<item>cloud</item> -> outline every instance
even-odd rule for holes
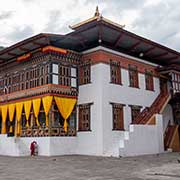
[[[13,12],[12,11],[9,11],[5,12],[0,12],[0,20],[8,19],[9,18],[13,15]]]
[[[27,38],[33,35],[34,31],[33,30],[30,26],[25,26],[20,28],[19,26],[15,27],[14,26],[14,30],[6,35],[6,37],[10,39],[12,43],[14,43]]]
[[[178,45],[179,40],[174,38],[175,37],[179,37],[179,33],[180,21],[177,20],[180,19],[180,7],[175,4],[179,1],[175,0],[174,0],[176,3],[171,3],[167,1],[166,2],[162,1],[157,4],[153,4],[145,7],[140,11],[140,15],[132,24],[132,31],[133,31],[148,38],[175,49],[180,50],[180,46]]]
[[[71,30],[67,26],[73,25],[93,16],[97,5],[99,6],[100,13],[105,17],[120,24],[124,24],[126,25],[125,29],[139,35],[180,51],[180,43],[179,39],[180,35],[179,31],[180,23],[180,11],[179,0],[135,0],[90,0],[68,0],[64,1],[56,0],[19,0],[13,1],[11,0],[1,1],[0,12],[0,45],[4,45],[6,46],[38,33],[43,32],[63,34],[67,33]]]

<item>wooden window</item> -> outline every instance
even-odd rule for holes
[[[146,90],[149,90],[153,91],[154,89],[153,79],[153,75],[151,71],[146,70],[145,73],[145,78]]]
[[[124,130],[124,125],[123,110],[123,106],[125,105],[114,103],[112,103],[112,110],[113,126],[113,130]]]
[[[90,131],[90,122],[91,114],[90,116],[91,112],[90,110],[91,104],[81,104],[83,105],[79,105],[79,123],[78,130],[81,131]]]
[[[175,72],[173,72],[171,76],[172,76],[172,81],[173,91],[176,92],[180,92],[180,74]]]
[[[141,111],[141,108],[143,107],[139,106],[130,105],[131,109],[131,116],[132,122],[133,124],[135,119]]]
[[[71,77],[71,71],[70,67],[66,66],[60,65],[59,72],[60,82],[58,82],[62,85],[66,86],[70,86],[71,84],[71,80],[70,75]]]
[[[137,66],[129,65],[129,81],[130,87],[134,87],[138,88],[139,87],[138,80],[138,73]]]
[[[77,85],[77,68],[73,67],[71,67],[71,87],[75,87],[76,89]]]
[[[76,107],[75,107],[72,112],[69,118],[68,117],[69,127],[74,128],[76,128],[76,116],[77,118],[76,114],[77,116],[76,111]]]
[[[84,62],[80,65],[80,69],[79,73],[80,72],[79,76],[80,80],[79,78],[80,85],[87,84],[91,82],[91,67],[90,60],[89,60],[85,62]]]
[[[110,60],[110,69],[111,79],[111,83],[117,84],[121,84],[121,71],[120,64],[121,63]]]

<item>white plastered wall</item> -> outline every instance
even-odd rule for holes
[[[170,124],[173,124],[174,120],[173,122],[173,112],[172,108],[170,104],[167,104],[167,105],[163,111],[162,113],[163,119],[163,131],[164,133],[166,129],[169,121],[170,121]]]
[[[84,85],[80,86],[78,100],[78,104],[89,103],[94,103],[91,107],[91,131],[87,132],[78,132],[78,143],[77,154],[88,154],[108,156],[118,156],[119,150],[119,141],[125,137],[124,132],[129,130],[129,126],[131,122],[131,108],[127,105],[138,105],[144,107],[149,107],[153,102],[160,92],[159,87],[159,79],[154,77],[154,91],[149,91],[145,90],[145,78],[144,74],[138,74],[139,78],[139,88],[135,88],[129,87],[129,75],[128,70],[124,69],[121,70],[122,80],[122,85],[116,85],[110,83],[110,66],[103,63],[99,63],[91,66],[91,84]],[[116,103],[124,104],[124,123],[125,131],[114,131],[112,129],[112,109],[111,102]]]
[[[103,144],[102,146],[103,141],[102,134],[103,129],[102,124],[102,90],[103,92],[102,84],[103,72],[101,66],[92,66],[91,69],[91,83],[80,86],[79,89],[78,104],[94,103],[91,106],[91,120],[90,124],[91,128],[91,131],[83,132],[78,132],[77,135],[78,146],[77,149],[77,154],[102,155],[102,150]],[[78,123],[77,126],[78,128]]]
[[[129,137],[125,140],[121,140],[121,146],[119,149],[119,155],[122,156],[134,156],[146,154],[156,154],[161,153],[164,151],[163,138],[163,122],[162,115],[156,114],[155,119],[156,117],[156,125],[130,125],[130,130],[128,135]]]
[[[131,109],[128,105],[137,105],[145,107],[149,107],[151,105],[158,95],[160,91],[159,86],[159,80],[158,78],[154,78],[154,91],[149,91],[145,90],[145,78],[144,74],[138,74],[139,78],[139,88],[135,88],[129,87],[129,74],[127,70],[122,68],[121,72],[122,78],[122,85],[117,85],[109,83],[110,81],[110,66],[106,64],[99,64],[94,66],[100,66],[102,69],[103,75],[102,73],[103,79],[103,92],[102,97],[103,95],[102,101],[103,109],[102,113],[103,123],[103,154],[106,155],[111,155],[115,156],[119,153],[117,151],[117,147],[119,144],[119,140],[123,138],[124,138],[123,132],[119,131],[112,131],[112,109],[111,102],[116,103],[124,104],[124,125],[125,131],[129,131],[129,126],[131,122]]]

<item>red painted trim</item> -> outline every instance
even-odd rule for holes
[[[98,50],[84,55],[82,56],[82,60],[85,61],[89,59],[91,59],[92,64],[102,63],[109,64],[110,64],[110,60],[114,60],[115,61],[120,62],[120,67],[128,70],[129,68],[129,64],[136,66],[137,66],[138,70],[139,73],[143,73],[144,74],[146,69],[148,69],[153,72],[153,76],[158,77],[159,77],[159,73],[156,71],[156,67],[153,66],[142,62],[137,61],[133,59],[132,59],[122,56],[115,54],[102,50]]]

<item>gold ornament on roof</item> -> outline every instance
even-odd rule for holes
[[[68,26],[72,29],[75,30],[75,29],[80,27],[81,26],[96,20],[97,21],[101,21],[101,20],[107,23],[117,27],[120,28],[124,28],[125,26],[126,25],[121,25],[110,20],[105,18],[100,14],[98,6],[96,6],[96,8],[94,16],[86,20],[76,24],[72,26]]]
[[[94,15],[95,17],[99,17],[100,15],[98,6],[96,6],[96,10]]]

